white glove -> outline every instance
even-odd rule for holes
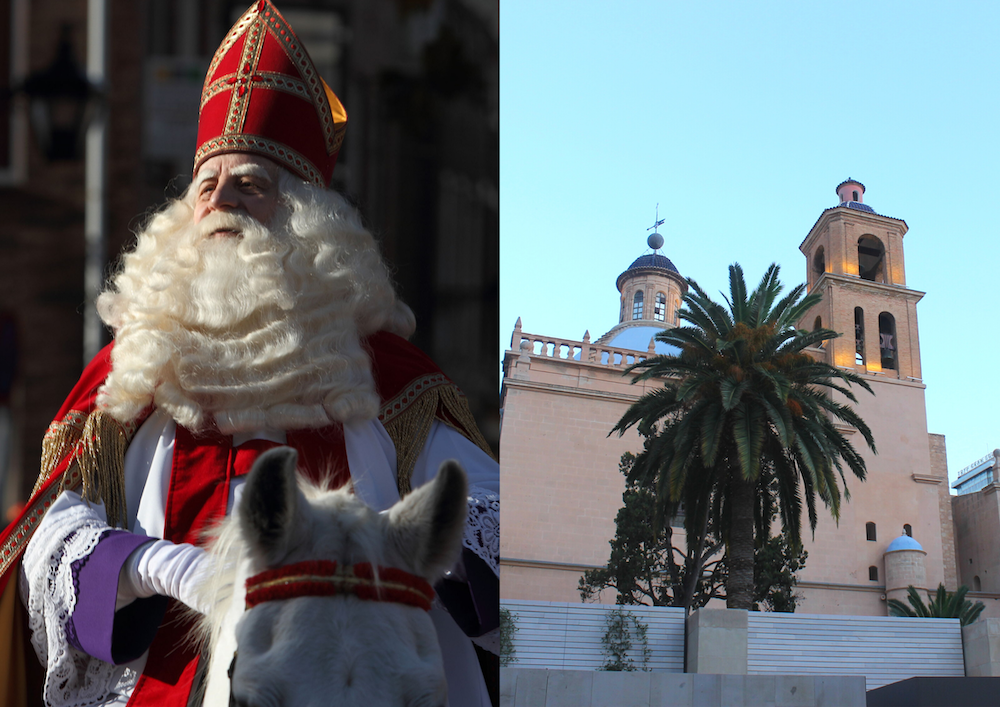
[[[157,540],[138,547],[129,555],[119,575],[116,611],[136,599],[160,595],[171,597],[205,614],[209,607],[199,606],[197,599],[199,586],[210,576],[213,561],[205,550],[186,543],[176,544],[166,540]]]

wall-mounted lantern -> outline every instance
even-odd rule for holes
[[[40,148],[49,160],[74,160],[83,157],[84,138],[88,124],[98,106],[101,93],[91,83],[74,58],[70,35],[71,28],[67,25],[61,29],[55,60],[50,66],[27,77],[17,91],[24,94],[29,100],[31,126]]]

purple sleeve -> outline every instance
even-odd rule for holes
[[[130,533],[122,530],[109,530],[104,534],[91,554],[72,564],[72,569],[77,597],[75,609],[66,626],[67,640],[77,648],[99,659],[115,664],[127,663],[141,656],[151,643],[165,611],[168,598],[158,596],[136,600],[116,613],[115,608],[120,571],[130,554],[137,548],[156,539]]]

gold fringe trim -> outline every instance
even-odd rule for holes
[[[109,526],[124,527],[127,516],[124,473],[124,456],[135,426],[125,426],[103,411],[97,410],[88,416],[77,450],[77,461],[81,474],[81,496],[87,501],[104,503]]]
[[[397,457],[397,486],[401,497],[412,490],[412,476],[416,461],[425,445],[435,418],[458,429],[491,457],[495,459],[491,449],[479,430],[464,395],[453,385],[438,385],[425,390],[402,410],[384,419],[384,425],[396,449]]]
[[[61,420],[51,423],[43,438],[40,468],[40,472],[33,489],[32,498],[48,480],[52,473],[62,460],[66,458],[76,447],[84,430],[87,414],[80,411],[71,411]]]
[[[411,480],[416,461],[429,435],[437,407],[437,389],[432,389],[417,398],[404,410],[385,425],[387,431],[395,446],[397,458],[397,487],[401,497],[412,489]]]

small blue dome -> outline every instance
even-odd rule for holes
[[[907,535],[903,534],[892,541],[885,552],[891,552],[901,550],[923,550],[922,546],[913,538]]]
[[[866,204],[860,202],[852,201],[850,202],[846,202],[840,205],[853,209],[869,213],[878,215],[873,208]]]
[[[607,341],[607,345],[641,351],[647,351],[651,339],[659,332],[663,331],[663,327],[651,326],[629,326],[621,330]],[[672,345],[659,341],[654,341],[654,350],[657,355],[679,355],[681,350]]]

